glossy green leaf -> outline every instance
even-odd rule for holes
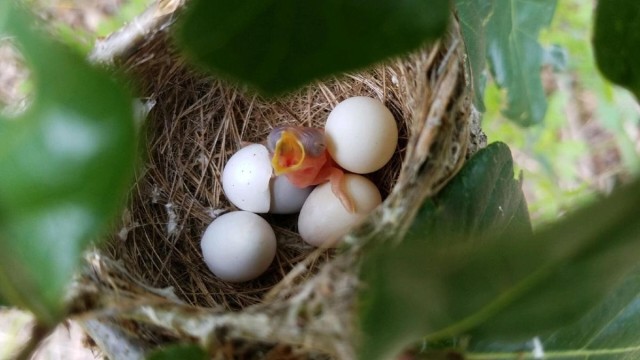
[[[78,265],[83,249],[104,230],[121,205],[133,170],[135,143],[132,102],[126,91],[114,82],[106,72],[92,68],[81,57],[32,29],[33,19],[18,9],[10,7],[4,27],[19,47],[31,70],[35,85],[34,99],[28,110],[18,118],[0,118],[0,294],[12,304],[29,308],[44,322],[53,323],[64,311],[64,299],[65,289]]]
[[[422,237],[432,245],[447,246],[451,245],[451,240],[447,236],[453,233],[457,234],[456,240],[465,242],[474,240],[491,231],[494,235],[507,233],[513,236],[530,235],[532,230],[525,198],[521,190],[521,183],[514,178],[513,160],[507,144],[497,142],[490,145],[473,158],[437,196],[425,202],[410,230],[409,236]]]
[[[493,143],[476,154],[450,183],[434,198],[427,201],[417,216],[405,242],[397,249],[384,249],[366,258],[363,270],[364,280],[371,285],[361,298],[364,309],[362,316],[362,327],[365,333],[362,359],[373,359],[396,350],[427,333],[429,329],[427,318],[436,307],[445,305],[428,303],[434,289],[422,281],[425,275],[421,271],[425,261],[436,253],[443,253],[443,249],[457,249],[462,245],[475,246],[476,241],[489,232],[511,237],[531,235],[531,226],[524,197],[519,182],[514,179],[513,162],[509,148],[504,143]],[[416,253],[404,253],[409,248]],[[423,308],[434,306],[429,312]]]
[[[630,90],[639,98],[640,92],[640,67],[637,60],[640,55],[640,3],[632,0],[608,0],[598,2],[595,14],[595,20],[593,42],[596,61],[600,70],[609,80]]]
[[[188,55],[206,68],[254,87],[268,95],[279,94],[332,74],[357,69],[392,56],[402,54],[442,35],[446,27],[449,14],[449,1],[443,0],[422,1],[412,0],[378,0],[374,4],[355,0],[327,0],[323,1],[269,0],[244,1],[196,0],[191,2],[177,33],[177,38]]]
[[[154,351],[147,358],[147,360],[173,360],[177,359],[184,360],[206,360],[210,358],[205,351],[201,347],[194,345],[178,344],[180,345],[174,345]]]
[[[624,276],[637,266],[640,250],[640,224],[637,220],[637,205],[640,201],[640,180],[609,197],[578,211],[554,225],[531,236],[515,237],[506,231],[496,237],[490,235],[473,242],[459,242],[457,232],[446,235],[452,245],[432,246],[444,242],[427,240],[429,235],[408,237],[395,248],[379,248],[365,259],[363,276],[368,286],[362,294],[362,327],[365,334],[363,355],[376,354],[369,349],[389,352],[424,334],[430,341],[469,334],[474,339],[487,339],[491,341],[510,341],[528,339],[555,331],[578,320],[604,298]]]
[[[556,7],[556,0],[514,0],[494,2],[493,11],[486,24],[486,52],[491,73],[497,84],[506,91],[502,112],[505,116],[521,125],[530,125],[542,122],[547,106],[540,76],[543,55],[543,51],[537,40],[541,29],[549,25]]]
[[[467,62],[469,66],[474,93],[474,103],[477,109],[482,112],[485,112],[484,99],[484,93],[487,79],[486,68],[487,47],[486,40],[486,25],[494,10],[495,1],[463,0],[456,0],[456,9],[461,28],[461,32],[466,46]]]

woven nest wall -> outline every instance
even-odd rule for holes
[[[174,286],[181,298],[195,305],[211,306],[220,304],[230,309],[237,309],[259,302],[265,292],[291,271],[293,266],[309,255],[315,248],[304,243],[296,232],[296,215],[264,215],[276,232],[278,247],[277,256],[266,274],[253,281],[237,284],[221,281],[208,270],[202,259],[199,242],[206,227],[218,215],[230,210],[236,210],[225,197],[220,182],[221,172],[230,156],[247,143],[263,143],[273,127],[282,124],[296,124],[322,128],[330,111],[341,101],[351,96],[362,95],[378,98],[384,102],[398,120],[399,147],[388,165],[368,177],[378,185],[383,197],[388,195],[398,176],[406,148],[409,124],[404,119],[411,115],[406,97],[401,96],[399,79],[403,78],[405,69],[398,66],[388,66],[316,84],[280,100],[268,101],[217,80],[199,74],[189,69],[182,60],[167,52],[166,38],[158,38],[135,54],[125,65],[136,79],[142,79],[141,92],[155,102],[144,130],[146,137],[146,158],[143,171],[139,173],[128,214],[130,231],[120,234],[120,240],[111,241],[113,257],[124,260],[128,270],[155,286]],[[329,259],[331,251],[325,251],[318,261]]]
[[[424,199],[437,193],[459,169],[467,157],[486,143],[471,103],[464,62],[464,48],[455,21],[444,39],[412,54],[363,71],[318,82],[285,98],[269,101],[191,68],[176,52],[165,30],[168,12],[156,9],[153,28],[108,59],[133,77],[141,97],[155,103],[141,129],[144,156],[121,221],[106,247],[90,255],[81,290],[94,308],[119,308],[118,313],[102,317],[100,321],[123,331],[136,342],[159,343],[185,338],[205,345],[214,353],[227,349],[231,354],[272,353],[283,359],[282,350],[294,358],[315,357],[318,353],[339,358],[353,358],[357,334],[353,328],[358,278],[358,265],[363,251],[381,241],[400,241]],[[247,142],[262,142],[273,127],[284,123],[323,127],[329,112],[344,98],[363,95],[379,99],[391,110],[397,122],[401,139],[390,164],[368,177],[380,187],[384,203],[342,240],[346,246],[340,250],[315,249],[304,243],[296,232],[296,215],[264,215],[277,234],[277,256],[267,272],[256,280],[235,285],[219,280],[205,267],[199,244],[203,232],[215,217],[234,208],[223,195],[220,174],[228,158]],[[95,323],[87,323],[90,334],[101,337]]]

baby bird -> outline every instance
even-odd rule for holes
[[[345,172],[337,165],[328,153],[324,139],[324,130],[308,127],[282,125],[274,128],[267,137],[267,147],[271,156],[271,162],[275,175],[284,175],[296,186],[301,188],[330,181],[332,191],[338,198],[347,211],[351,213],[355,212],[354,204],[346,193],[342,180]]]

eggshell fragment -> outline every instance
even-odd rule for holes
[[[264,145],[258,144],[251,144],[237,151],[228,161],[223,170],[221,182],[223,187],[224,192],[229,201],[240,209],[257,213],[265,213],[269,211],[271,199],[270,190],[270,181],[272,174],[272,170],[268,150]]]
[[[302,207],[305,201],[313,189],[313,187],[299,188],[291,183],[286,176],[278,176],[273,178],[271,184],[271,206],[269,212],[277,214],[289,214],[298,213]]]
[[[317,186],[308,197],[301,210],[298,221],[298,229],[301,236],[304,241],[314,246],[335,246],[337,240],[348,232],[354,226],[359,224],[374,209],[381,203],[381,195],[376,186],[369,180],[362,176],[354,174],[346,174],[343,180],[345,190],[355,205],[355,213],[349,213],[331,190],[331,184],[327,183]]]
[[[217,218],[209,225],[204,234],[201,243],[204,260],[210,270],[220,279],[230,282],[242,282],[254,279],[266,271],[273,260],[276,252],[276,237],[270,225],[258,215],[245,211],[235,211],[223,215]]]
[[[348,98],[337,105],[329,115],[325,127],[325,138],[328,150],[333,159],[344,169],[355,173],[364,174],[373,172],[383,167],[392,157],[396,149],[398,138],[398,130],[394,117],[384,104],[376,99],[361,96]]]

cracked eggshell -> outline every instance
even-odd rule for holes
[[[273,178],[271,185],[271,206],[269,212],[277,214],[289,214],[298,213],[301,209],[305,201],[313,189],[313,186],[302,188],[298,188],[290,182],[286,176],[281,175]]]
[[[276,252],[276,238],[272,228],[265,220],[258,215],[245,211],[235,211],[220,216],[213,221],[207,228],[201,240],[201,247],[204,260],[210,270],[220,279],[230,282],[244,282],[256,278],[266,271],[274,259]]]
[[[353,227],[357,225],[365,219],[367,215],[381,203],[381,195],[375,184],[363,176],[352,174],[345,174],[343,181],[345,191],[355,204],[355,213],[349,213],[332,191],[330,183],[325,183],[316,187],[309,196],[302,207],[298,220],[298,230],[303,240],[313,246],[337,246],[337,240],[347,233]]]
[[[329,115],[325,127],[325,137],[328,151],[337,164],[351,172],[362,174],[370,173],[379,170],[390,160],[394,153],[398,142],[398,130],[396,122],[392,114],[386,106],[378,100],[370,97],[359,96],[346,99],[337,105]]]
[[[252,144],[242,148],[232,155],[224,167],[221,180],[224,192],[229,201],[240,209],[257,213],[265,213],[269,211],[271,201],[270,188],[270,181],[272,174],[272,170],[268,150],[264,145],[258,144]]]

